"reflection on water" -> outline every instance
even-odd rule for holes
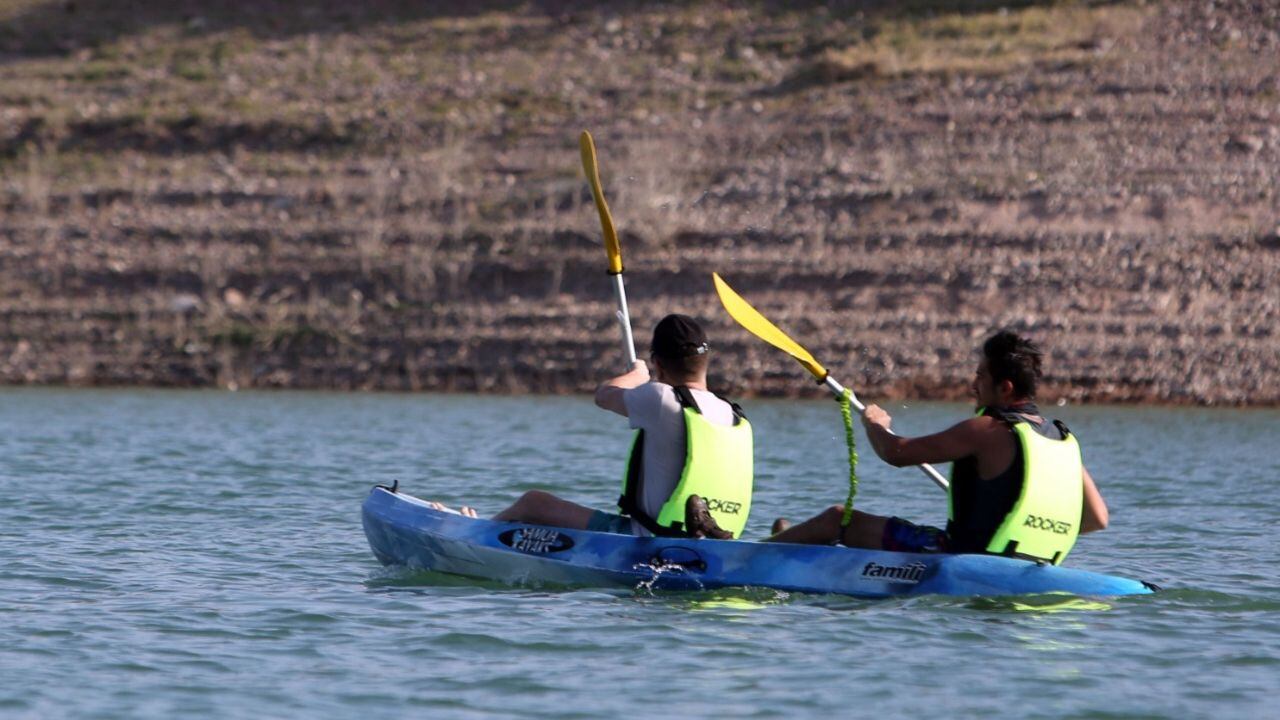
[[[1067,594],[1048,593],[1034,596],[1020,596],[1015,598],[987,597],[970,598],[965,605],[971,609],[992,612],[1014,611],[1013,612],[1049,614],[1053,613],[1107,611],[1112,609],[1113,605],[1100,599],[1091,599]]]

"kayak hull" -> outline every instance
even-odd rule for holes
[[[912,554],[829,546],[671,538],[649,538],[467,518],[455,513],[436,510],[415,497],[378,487],[371,491],[362,509],[363,526],[374,555],[381,563],[522,585],[553,585],[587,587],[644,586],[656,589],[691,590],[730,587],[765,587],[794,592],[838,594],[871,598],[934,594],[960,596],[999,596],[1054,593],[1094,596],[1147,594],[1153,587],[1135,580],[991,555]]]

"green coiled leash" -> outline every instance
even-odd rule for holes
[[[844,424],[849,466],[849,490],[844,507],[844,511],[841,523],[842,528],[850,526],[853,512],[853,502],[856,495],[858,482],[856,470],[858,459],[856,448],[851,405],[852,391],[846,388],[838,398],[841,408],[841,412]]]

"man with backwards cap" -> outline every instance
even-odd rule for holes
[[[628,418],[636,432],[619,503],[620,514],[591,509],[540,490],[530,490],[492,519],[621,534],[728,539],[742,534],[750,507],[753,477],[752,429],[739,407],[708,391],[706,382],[710,348],[702,328],[692,317],[671,313],[655,326],[650,355],[656,377],[651,377],[648,364],[638,360],[629,372],[602,382],[595,392],[596,405]],[[474,516],[473,510],[463,507],[463,514]]]

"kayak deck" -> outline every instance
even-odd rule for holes
[[[370,545],[379,562],[517,584],[595,587],[645,585],[656,589],[691,590],[746,586],[810,593],[830,593],[872,598],[934,594],[961,596],[998,596],[1052,593],[1103,596],[1152,593],[1152,586],[1126,578],[996,556],[899,553],[832,546],[673,538],[649,538],[470,518],[434,509],[418,498],[374,487],[362,506],[362,522]]]

